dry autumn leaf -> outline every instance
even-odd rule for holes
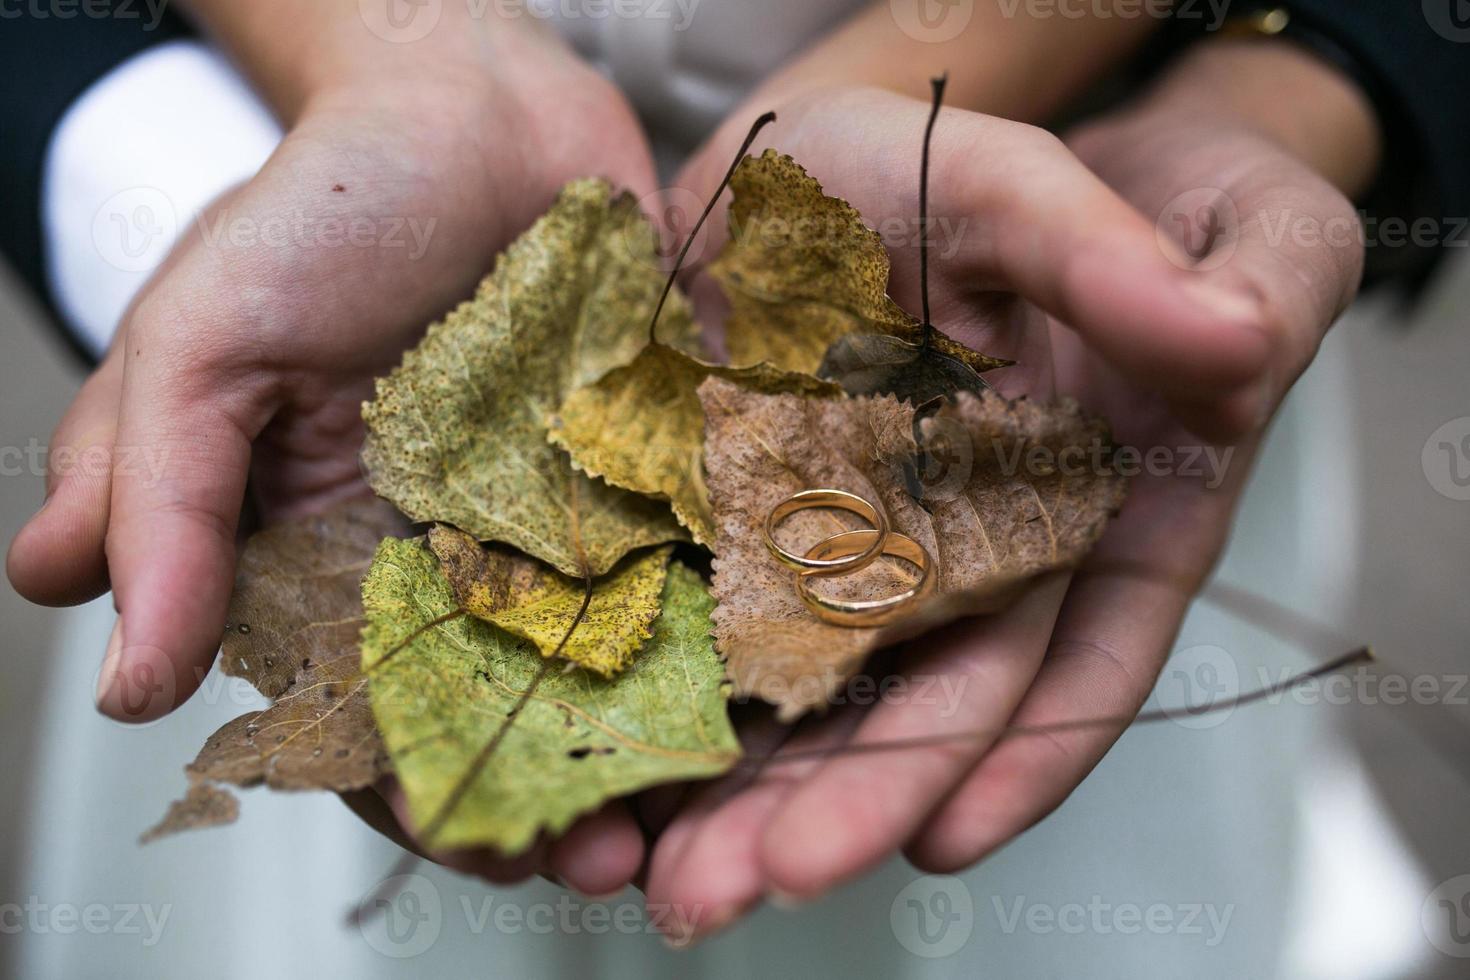
[[[740,755],[727,715],[724,673],[709,636],[710,597],[699,576],[677,563],[670,567],[653,636],[630,669],[609,681],[582,670],[542,672],[543,660],[532,645],[476,617],[453,614],[459,606],[437,560],[420,541],[385,540],[363,586],[368,625],[363,634],[363,663],[371,679],[373,707],[417,827],[438,826],[432,848],[488,845],[509,856],[521,852],[543,832],[554,835],[607,800],[665,782],[712,777],[726,771]],[[538,676],[543,678],[508,726],[505,719]],[[497,731],[503,735],[487,759],[482,751]]]
[[[740,369],[706,363],[660,343],[649,344],[631,364],[613,369],[595,383],[572,392],[551,423],[550,438],[569,452],[575,466],[612,484],[669,502],[676,516],[699,544],[712,545],[714,533],[705,484],[703,459],[704,415],[697,391],[702,380],[713,375],[765,393],[786,392],[821,397],[841,394],[839,386],[804,374],[784,371],[764,363]]]
[[[203,829],[232,823],[238,818],[239,808],[238,799],[227,790],[211,784],[201,783],[192,785],[184,797],[172,803],[160,822],[143,833],[139,839],[139,844],[147,844],[164,837],[190,830]]]
[[[546,441],[546,420],[571,391],[632,360],[644,345],[650,318],[664,283],[654,248],[654,236],[629,194],[613,197],[605,182],[586,180],[567,185],[550,211],[506,250],[474,296],[434,326],[388,378],[378,380],[375,399],[362,409],[369,430],[362,456],[373,488],[415,520],[453,524],[483,540],[507,543],[571,576],[602,575],[631,550],[686,537],[667,506],[574,471],[566,454]],[[686,337],[694,330],[686,303],[676,294],[664,310],[668,334]]]
[[[1083,413],[1071,402],[1051,405],[964,393],[919,424],[932,465],[922,481],[923,503],[910,494],[915,482],[914,409],[890,397],[820,400],[752,392],[714,378],[699,388],[707,420],[706,456],[716,528],[714,635],[739,695],[753,695],[778,705],[787,720],[826,703],[874,650],[961,616],[995,610],[1032,576],[1076,565],[1100,536],[1109,516],[1121,505],[1126,481],[1106,464],[1111,452],[1104,423]],[[767,554],[761,532],[767,513],[788,494],[813,487],[831,487],[859,494],[885,508],[893,529],[919,541],[937,563],[937,593],[903,619],[880,628],[850,628],[823,623],[804,606],[793,585],[793,573]],[[846,598],[874,598],[900,592],[914,580],[906,565],[886,558],[861,572],[829,581],[822,588],[841,588]],[[831,533],[859,525],[838,511],[803,511],[778,529],[784,547],[800,551]],[[1069,459],[1073,446],[1101,466],[1046,466],[1041,460]]]
[[[889,335],[871,334],[850,334],[835,341],[825,354],[817,373],[840,384],[843,390],[852,395],[891,394],[901,401],[921,406],[936,398],[951,396],[959,390],[981,395],[989,386],[971,366],[956,358],[940,352],[933,344],[911,343]]]
[[[766,361],[784,370],[815,373],[832,343],[850,333],[890,335],[913,344],[922,338],[921,323],[898,307],[886,294],[891,262],[879,236],[865,225],[860,214],[845,201],[824,194],[821,185],[791,158],[768,149],[761,157],[746,157],[734,173],[729,217],[730,239],[708,269],[730,299],[731,314],[725,325],[725,342],[732,364],[743,365]],[[1010,363],[984,356],[936,332],[932,348],[981,372]]]
[[[438,558],[457,601],[470,614],[534,643],[544,656],[556,654],[609,678],[626,668],[651,634],[650,629],[659,612],[671,549],[666,547],[629,557],[606,576],[596,580],[585,614],[577,621],[584,599],[584,584],[507,548],[482,546],[471,534],[437,524],[428,535],[430,548]],[[578,626],[562,643],[574,621]]]
[[[221,670],[247,680],[275,703],[263,711],[246,713],[216,730],[186,770],[192,784],[189,797],[175,804],[168,818],[148,834],[150,840],[174,830],[203,826],[205,816],[234,819],[235,808],[202,804],[229,795],[218,783],[248,786],[264,783],[276,789],[323,789],[341,792],[368,786],[384,771],[387,755],[377,734],[359,662],[358,640],[362,628],[361,581],[382,538],[407,532],[407,523],[390,505],[371,497],[341,503],[325,514],[282,524],[253,535],[242,551],[222,645]]]

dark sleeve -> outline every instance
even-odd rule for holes
[[[1470,214],[1470,17],[1462,0],[1289,0],[1285,3],[1247,2],[1230,3],[1227,16],[1234,18],[1260,10],[1283,7],[1291,16],[1285,34],[1333,62],[1357,80],[1375,106],[1383,135],[1383,156],[1377,181],[1361,201],[1367,237],[1367,280],[1393,279],[1417,286],[1449,249],[1464,249],[1470,241],[1464,222]],[[1187,12],[1192,4],[1197,11],[1196,32],[1213,17],[1205,0],[1178,0],[1175,23],[1188,29]]]
[[[18,3],[0,6],[0,64],[4,69],[0,92],[0,249],[25,282],[49,305],[45,283],[40,206],[42,171],[51,135],[70,105],[87,87],[129,57],[153,45],[189,34],[181,19],[165,11],[165,0],[87,0],[74,6]]]

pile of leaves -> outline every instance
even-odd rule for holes
[[[821,707],[874,650],[952,618],[994,610],[1034,575],[1077,564],[1096,540],[1125,490],[1113,471],[1040,473],[1008,465],[1036,446],[1052,452],[1107,440],[1106,426],[1071,405],[1004,400],[978,374],[1003,364],[922,327],[888,298],[889,259],[875,233],[788,157],[769,151],[734,170],[729,241],[709,269],[731,303],[725,333],[731,364],[703,361],[690,304],[675,290],[650,330],[664,284],[652,231],[631,197],[593,179],[568,184],[551,209],[502,254],[473,297],[431,327],[365,405],[364,469],[377,496],[256,534],[243,551],[222,648],[222,670],[249,681],[273,703],[217,730],[187,769],[191,789],[146,837],[233,820],[239,808],[227,785],[354,791],[394,774],[427,847],[489,846],[511,856],[611,799],[659,784],[716,777],[741,755],[726,709],[731,697],[766,699],[787,720]],[[812,487],[840,487],[882,504],[894,528],[922,543],[937,563],[938,589],[904,618],[883,628],[839,628],[814,618],[761,542],[764,517],[788,493]],[[890,594],[912,581],[912,568],[885,559],[842,581],[847,594]],[[802,511],[782,526],[794,549],[853,526],[841,512]],[[963,469],[930,480],[938,442],[965,447]],[[712,583],[697,570],[712,551]]]

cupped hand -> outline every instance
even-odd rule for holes
[[[1068,144],[1034,127],[948,108],[938,118],[931,175],[930,284],[934,323],[978,350],[1020,361],[989,378],[1004,395],[1068,395],[1110,419],[1116,442],[1182,462],[1206,442],[1234,444],[1223,472],[1147,471],[1134,478],[1126,505],[1081,568],[1041,579],[1006,612],[950,625],[872,666],[917,680],[906,689],[956,691],[954,699],[916,698],[842,707],[788,730],[761,716],[741,736],[754,760],[774,751],[836,750],[866,742],[957,736],[952,742],[874,753],[806,757],[697,789],[676,809],[654,847],[647,882],[648,902],[686,910],[673,920],[701,936],[728,924],[764,898],[795,902],[814,898],[902,850],[920,869],[950,872],[970,865],[1026,829],[1064,801],[1126,727],[1123,722],[1020,738],[998,738],[998,729],[1097,718],[1131,718],[1149,695],[1191,599],[1219,554],[1259,436],[1289,385],[1310,362],[1323,333],[1354,295],[1363,257],[1357,235],[1277,237],[1264,217],[1286,214],[1321,227],[1358,228],[1350,201],[1277,142],[1245,125],[1155,100],[1080,132]],[[894,260],[891,292],[906,309],[918,310],[918,163],[927,105],[881,91],[823,91],[786,105],[763,141],[788,153],[881,230]],[[718,180],[745,122],[734,120],[687,169],[681,184],[707,194]],[[1203,213],[1227,216],[1211,239],[1192,223]],[[891,232],[905,221],[914,232],[899,242]]]
[[[426,62],[410,75],[347,79],[312,94],[286,138],[258,175],[226,196],[192,225],[128,312],[103,363],[87,382],[52,438],[51,459],[107,457],[106,469],[49,473],[46,504],[12,542],[7,569],[18,592],[39,603],[76,604],[111,588],[119,615],[99,680],[98,708],[121,721],[145,721],[170,711],[198,688],[218,649],[232,586],[242,507],[268,524],[366,491],[356,458],[363,438],[360,404],[429,323],[471,292],[501,249],[548,207],[562,183],[595,175],[642,193],[655,187],[647,141],[628,106],[613,88],[554,41],[536,35],[514,51],[498,46],[492,66]],[[479,855],[457,856],[457,865],[501,877],[547,867],[587,891],[606,892],[625,884],[642,858],[642,838],[616,806],[514,867]]]

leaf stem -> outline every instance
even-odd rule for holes
[[[691,247],[699,231],[732,179],[736,169],[753,143],[760,130],[776,119],[776,112],[768,111],[760,116],[754,123],[720,183],[684,242],[666,282],[652,317],[649,330],[649,344],[657,343],[656,330],[658,319]]]
[[[432,851],[432,843],[467,794],[475,780],[506,737],[511,727],[534,695],[587,613],[594,592],[591,574],[583,574],[584,593],[580,608],[552,654],[544,658],[532,679],[490,738],[480,750],[435,813],[416,836],[419,845]],[[375,917],[379,910],[386,908],[398,890],[402,876],[410,872],[422,858],[421,854],[405,851],[368,897],[349,913],[349,924],[359,926]],[[465,611],[461,609],[454,613],[439,617],[418,630],[391,653],[404,646],[426,629],[451,619]]]
[[[926,125],[922,147],[919,202],[920,218],[920,241],[919,245],[920,261],[922,314],[923,318],[921,348],[925,352],[930,348],[933,329],[930,308],[928,264],[929,234],[928,191],[932,135],[942,103],[948,76],[947,72],[931,79],[932,97],[931,111]]]
[[[1370,662],[1374,659],[1370,648],[1364,646],[1342,655],[1319,667],[1237,697],[1196,709],[1164,709],[1133,715],[1112,715],[1035,725],[1013,725],[989,729],[972,730],[933,736],[886,740],[776,753],[760,759],[748,760],[740,765],[764,766],[815,759],[937,746],[965,740],[1003,739],[1014,737],[1061,733],[1088,729],[1147,724],[1176,719],[1182,715],[1198,717],[1230,710],[1279,695],[1301,685],[1361,662]]]

